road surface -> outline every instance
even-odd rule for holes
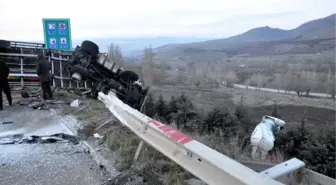
[[[36,110],[26,107],[21,107],[15,104],[13,108],[5,107],[5,110],[0,112],[0,185],[100,185],[107,181],[109,174],[93,160],[91,155],[79,144],[68,142],[68,140],[61,140],[55,143],[35,143],[31,144],[25,143],[12,143],[14,137],[16,142],[21,138],[34,135],[49,135],[57,133],[68,133],[66,127],[63,126],[51,115],[49,110]],[[2,123],[7,122],[7,124]]]
[[[288,93],[283,90],[279,90],[270,88],[261,88],[258,90],[264,91],[278,93],[287,93],[288,95]],[[324,97],[322,98],[328,97],[328,94],[320,93],[316,93],[310,92],[312,93],[308,93],[312,96],[320,97]],[[239,88],[247,89],[246,88],[246,86],[244,85],[238,84],[234,84],[234,87]],[[254,89],[256,88],[252,86],[248,86],[248,89]],[[292,91],[290,91],[289,94],[293,94],[297,95],[296,94],[296,92]]]

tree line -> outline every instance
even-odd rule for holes
[[[267,74],[260,71],[259,72],[255,72],[249,75],[245,70],[242,75],[241,72],[236,72],[231,70],[223,74],[220,79],[224,81],[226,86],[231,87],[236,83],[242,83],[248,86],[254,86],[258,91],[261,88],[268,87],[277,89],[278,91],[283,90],[286,92],[294,91],[299,97],[304,96],[310,96],[310,92],[318,90],[319,92],[323,92],[327,94],[334,100],[335,100],[336,91],[335,86],[335,75],[330,71],[326,74],[318,74],[314,71],[307,71],[295,70],[289,67],[287,72],[282,74],[282,73]]]
[[[281,69],[284,68],[285,70],[279,70],[276,63],[272,64],[270,70],[265,70],[251,71],[251,66],[244,65],[244,69],[237,69],[237,64],[229,60],[225,60],[225,62],[221,63],[208,62],[202,67],[198,64],[190,62],[185,65],[187,70],[178,68],[176,75],[167,80],[166,70],[172,70],[172,67],[167,64],[154,64],[154,54],[151,47],[146,47],[144,50],[144,55],[140,64],[140,68],[137,69],[141,79],[146,85],[158,85],[165,83],[174,85],[181,84],[186,84],[190,83],[199,87],[203,83],[211,83],[222,84],[224,81],[226,86],[231,87],[236,83],[242,83],[246,85],[254,86],[257,90],[263,87],[268,87],[275,88],[279,90],[292,91],[296,92],[299,97],[304,95],[309,96],[311,91],[318,91],[326,93],[335,100],[336,91],[335,86],[335,73],[330,68],[328,73],[323,72],[323,73],[317,71],[316,65],[309,65],[300,63],[296,64],[281,64]],[[125,60],[118,45],[111,43],[108,49],[108,57],[115,62],[118,68],[125,67]],[[201,72],[197,72],[198,68],[203,70]]]

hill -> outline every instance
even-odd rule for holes
[[[222,60],[223,57],[230,57],[238,55],[258,56],[262,55],[297,54],[312,54],[323,53],[333,50],[335,47],[335,22],[336,14],[332,14],[332,15],[319,19],[306,22],[294,29],[289,30],[285,30],[277,28],[273,28],[266,26],[252,29],[241,34],[227,38],[222,39],[210,40],[202,42],[196,42],[185,44],[180,44],[168,45],[161,47],[155,48],[157,55],[156,57],[158,61],[184,61],[188,62],[192,60],[194,61],[203,60]],[[327,52],[329,57],[335,57],[329,52]]]

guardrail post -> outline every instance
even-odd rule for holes
[[[137,161],[140,154],[142,150],[144,143],[144,142],[145,141],[141,140],[135,154],[133,161],[135,162]],[[145,97],[140,109],[140,112],[142,112],[147,99],[147,96]]]
[[[144,143],[144,142],[145,141],[141,140],[135,154],[133,161],[136,162],[137,161],[140,154],[142,150]]]
[[[23,57],[20,57],[20,67],[21,75],[22,75],[20,79],[21,81],[21,87],[24,87],[24,83],[23,70]],[[21,54],[23,54],[23,51],[21,47],[20,50]]]

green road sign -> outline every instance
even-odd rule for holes
[[[57,19],[53,19],[45,18],[41,21],[43,21],[44,39],[45,47],[48,49],[54,49],[67,51],[71,51],[72,49],[71,30],[70,23],[70,19],[61,19],[63,18]]]

